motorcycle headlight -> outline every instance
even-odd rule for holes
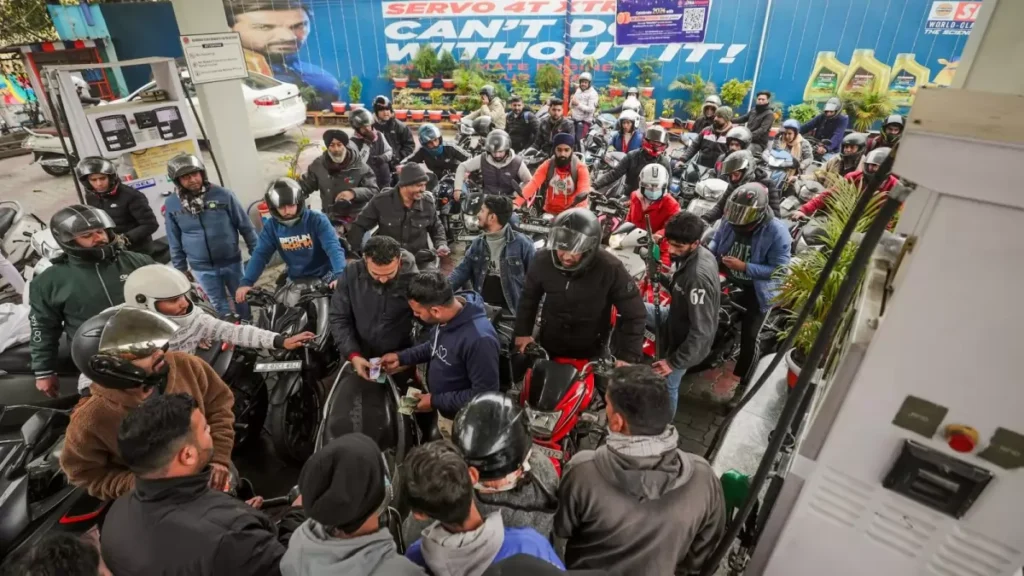
[[[625,237],[625,234],[614,234],[609,237],[608,244],[610,249],[616,250],[621,249],[623,241]]]
[[[541,438],[550,438],[553,434],[561,415],[561,412],[547,412],[534,410],[527,407],[525,412],[528,420],[528,425],[531,435]]]
[[[477,218],[475,215],[463,214],[463,221],[465,229],[470,232],[477,232],[479,227],[479,223]]]

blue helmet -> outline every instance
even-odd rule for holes
[[[418,136],[421,146],[432,156],[439,156],[443,153],[444,147],[443,140],[443,136],[440,130],[434,124],[426,123],[421,126],[418,130]],[[427,143],[435,139],[439,140],[439,145],[434,148],[427,147]]]
[[[784,121],[782,126],[783,130],[790,129],[796,130],[799,133],[801,125],[800,122],[794,119],[788,119]]]

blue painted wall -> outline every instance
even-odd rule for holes
[[[100,11],[100,7],[97,3],[87,5],[47,5],[47,9],[60,39],[65,40],[90,39],[100,39],[109,37],[109,32]],[[85,17],[88,10],[89,18]]]
[[[174,15],[172,5],[168,2],[100,4],[99,8],[120,61],[155,56],[177,58],[182,56],[179,34]],[[150,72],[148,67],[128,67],[122,69],[128,91],[132,92],[149,81]]]

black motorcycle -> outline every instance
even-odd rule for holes
[[[325,380],[338,368],[338,360],[328,325],[329,298],[332,292],[328,285],[317,279],[298,279],[281,287],[273,294],[257,288],[247,294],[247,302],[262,310],[256,320],[256,326],[288,337],[306,331],[312,331],[317,337],[297,350],[260,350],[252,371],[263,381],[269,396],[268,428],[275,450],[280,457],[295,463],[303,463],[314,451],[317,422],[326,394]]]
[[[10,347],[0,355],[0,405],[23,405],[62,410],[72,408],[79,400],[78,387],[79,371],[71,359],[69,342],[62,336],[60,340],[55,368],[59,383],[59,393],[57,398],[51,398],[38,391],[35,384],[35,376],[31,364],[30,344],[26,343]],[[3,424],[8,427],[21,425],[30,414],[23,411],[8,414]]]

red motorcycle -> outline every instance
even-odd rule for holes
[[[605,431],[604,398],[595,385],[595,378],[605,378],[614,365],[614,360],[600,360],[596,361],[557,357],[553,359],[538,345],[532,344],[525,352],[536,359],[526,373],[519,401],[524,407],[535,449],[548,457],[554,465],[557,473],[561,476],[563,467],[580,448],[582,442],[596,436],[592,443],[594,448],[602,442]]]

